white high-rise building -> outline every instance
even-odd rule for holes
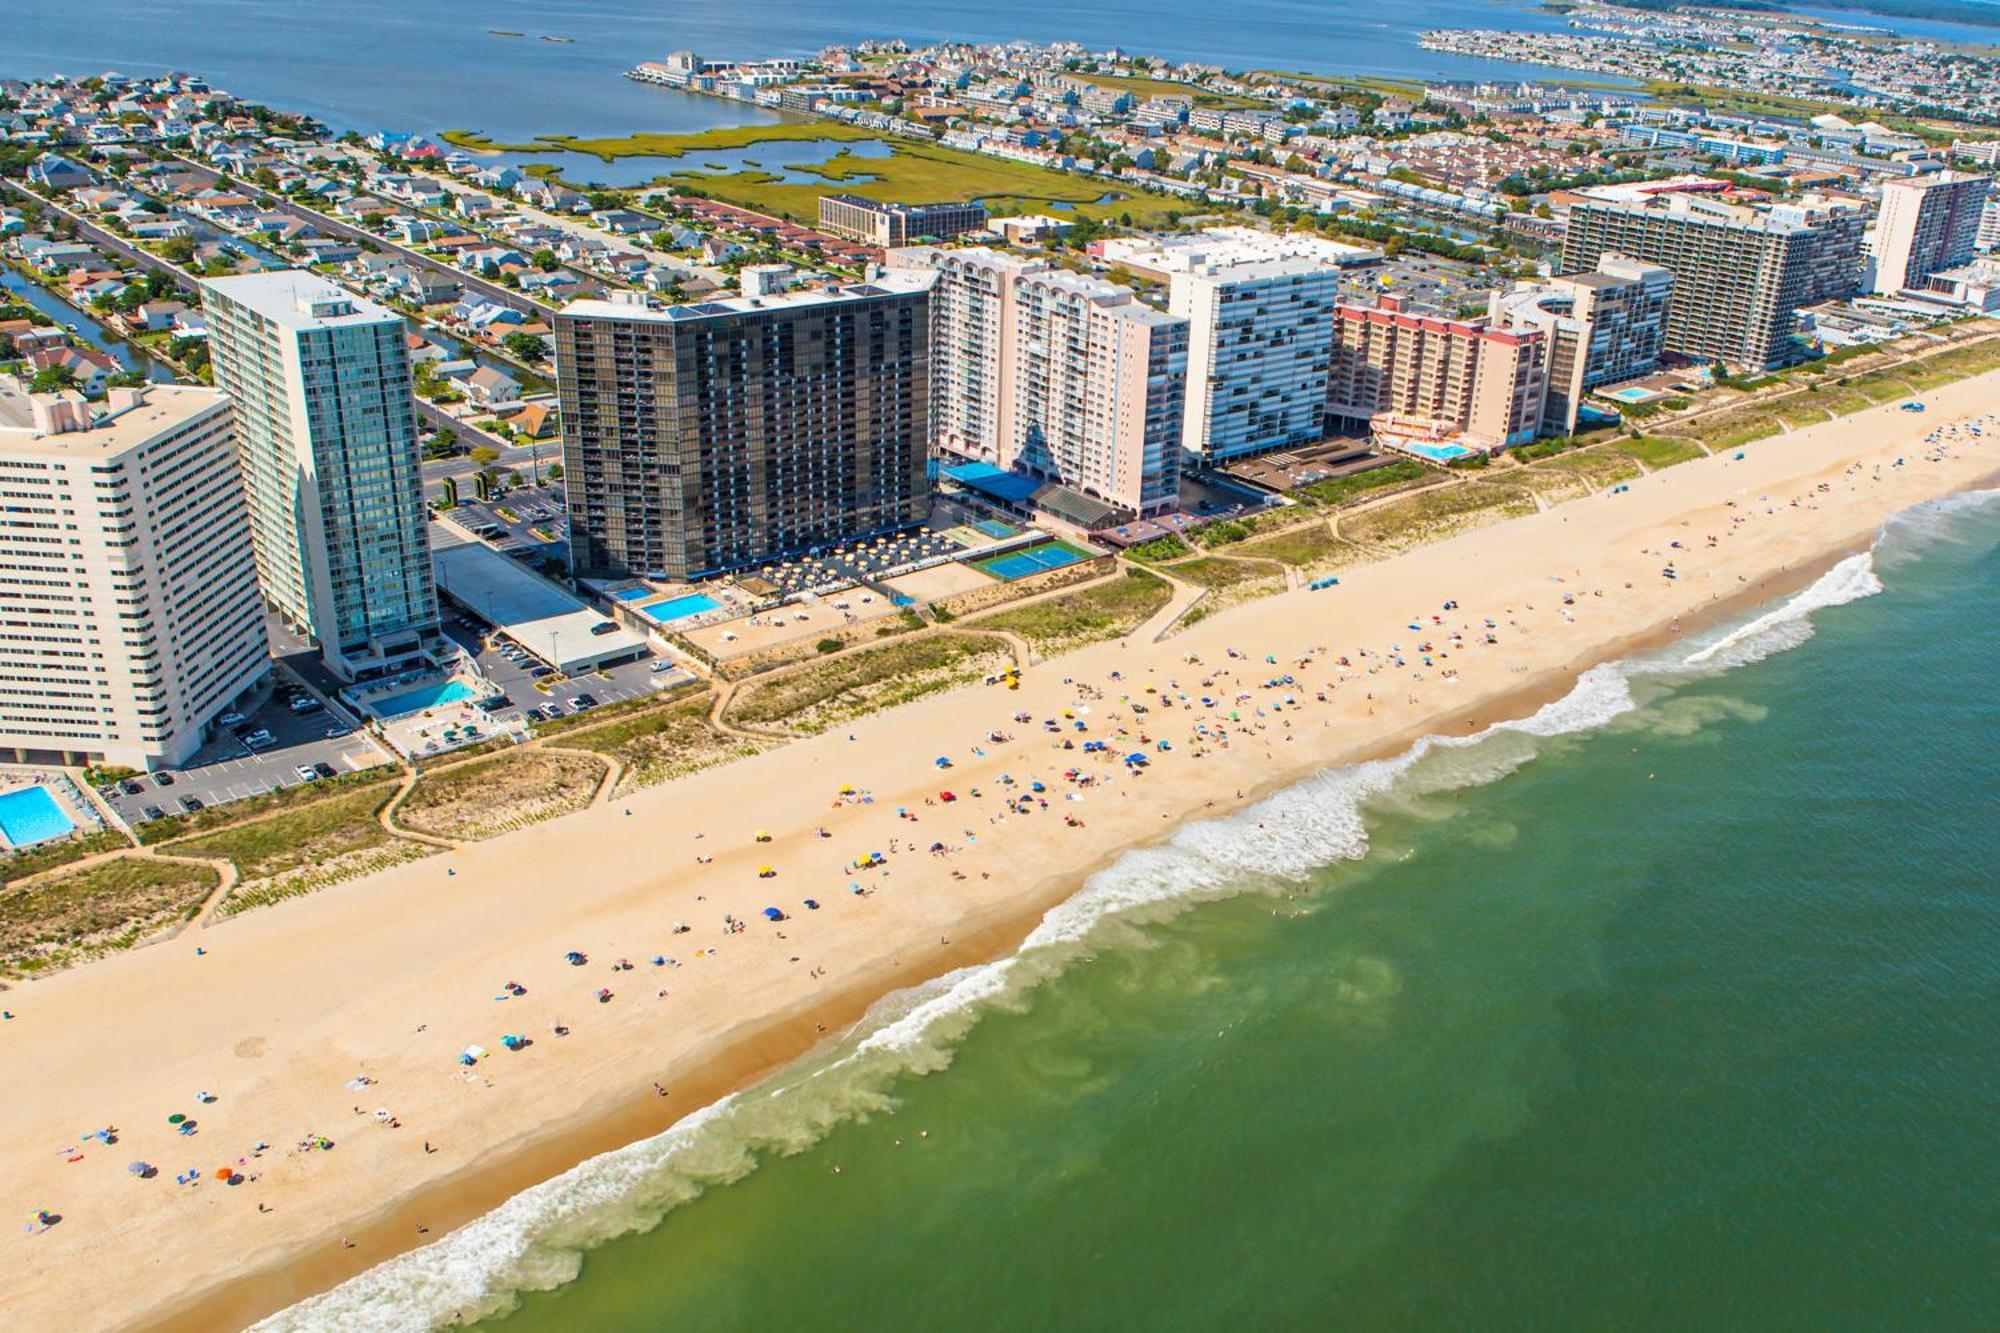
[[[29,394],[13,379],[0,377],[0,698],[0,761],[54,764],[109,764],[147,770],[180,765],[200,746],[210,722],[269,671],[269,654],[228,400],[210,389],[161,385],[113,389],[101,405],[73,393]]]
[[[1324,436],[1324,410],[1339,296],[1339,270],[1308,259],[1197,260],[1171,279],[1170,310],[1189,321],[1188,389],[1182,436],[1183,453],[1211,465],[1244,455],[1313,443]]]
[[[1954,171],[1941,171],[1922,176],[1885,180],[1872,246],[1875,263],[1874,291],[1889,294],[1922,286],[1929,274],[1967,264],[1974,256],[1990,182],[1986,176]]]
[[[259,577],[265,598],[296,631],[311,636],[331,671],[348,680],[419,666],[439,641],[438,610],[429,551],[409,362],[401,317],[312,273],[284,271],[214,279],[202,284],[216,381],[233,399]]]
[[[1215,465],[1243,455],[1313,443],[1324,436],[1324,404],[1334,341],[1341,269],[1379,254],[1313,235],[1234,226],[1213,228],[1183,236],[1105,241],[1102,256],[1138,273],[1166,280],[1170,286],[1169,310],[1189,320],[1188,399],[1183,419],[1183,449],[1188,456]]]

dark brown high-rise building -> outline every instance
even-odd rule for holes
[[[572,568],[578,576],[696,578],[920,523],[928,513],[929,274],[893,273],[875,282],[774,296],[667,306],[627,300],[576,302],[557,316],[556,331]]]

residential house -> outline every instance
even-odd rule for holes
[[[131,315],[132,322],[149,332],[160,332],[172,329],[176,318],[189,308],[181,301],[162,300],[143,303]]]
[[[521,385],[510,376],[491,367],[481,366],[459,380],[469,401],[490,409],[519,400]]]
[[[81,165],[57,154],[50,152],[41,154],[29,167],[26,174],[29,182],[54,191],[64,191],[89,185],[93,179],[92,173]]]
[[[63,346],[33,348],[26,355],[27,364],[34,373],[54,368],[67,368],[85,395],[96,396],[103,391],[107,379],[122,372],[123,368],[110,354],[93,349]]]

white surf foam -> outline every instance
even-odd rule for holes
[[[890,1108],[894,1077],[944,1068],[959,1040],[985,1012],[1020,1006],[1029,992],[1082,955],[1199,902],[1294,882],[1336,861],[1362,858],[1370,847],[1364,814],[1369,804],[1393,793],[1420,795],[1492,782],[1531,761],[1549,739],[1591,731],[1640,706],[1632,687],[1635,678],[1716,673],[1763,659],[1809,640],[1813,613],[1882,592],[1871,552],[1845,559],[1784,604],[1716,635],[1693,652],[1593,667],[1563,696],[1524,719],[1502,722],[1467,737],[1426,737],[1402,755],[1316,774],[1233,815],[1186,824],[1163,844],[1127,853],[1048,913],[1015,954],[988,964],[965,968],[883,1000],[842,1047],[685,1118],[661,1134],[593,1158],[441,1239],[263,1321],[262,1333],[328,1333],[352,1330],[412,1333],[509,1309],[520,1293],[549,1289],[575,1278],[584,1251],[614,1237],[649,1228],[673,1208],[755,1169],[760,1154],[803,1152],[841,1121]]]
[[[1783,604],[1726,633],[1682,658],[1682,666],[1729,668],[1745,665],[1804,644],[1814,633],[1811,617],[1815,612],[1878,594],[1885,589],[1875,569],[1875,555],[1872,549],[1841,560],[1807,588]]]

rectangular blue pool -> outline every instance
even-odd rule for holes
[[[476,697],[477,691],[467,683],[455,679],[444,683],[424,686],[374,701],[369,705],[375,713],[384,718],[396,718],[437,706],[466,700]]]
[[[634,587],[613,591],[610,595],[613,599],[622,602],[629,602],[641,600],[651,594],[651,589],[644,587]]]
[[[68,834],[76,827],[74,820],[63,810],[46,787],[37,785],[0,795],[0,834],[12,848],[20,848]]]
[[[636,609],[650,618],[663,624],[701,614],[719,608],[722,604],[718,599],[702,593],[689,593],[658,602],[642,605]]]

